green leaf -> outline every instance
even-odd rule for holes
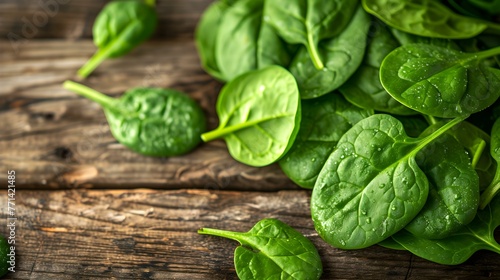
[[[338,89],[348,101],[362,108],[400,115],[412,115],[417,113],[397,101],[388,94],[380,83],[379,74],[379,69],[382,62],[386,55],[399,46],[398,41],[392,36],[387,27],[375,20],[372,24],[372,31],[370,35],[371,40],[368,44],[363,62],[353,75]]]
[[[83,78],[87,77],[101,62],[108,58],[114,58],[122,56],[128,53],[140,44],[152,36],[156,29],[158,19],[154,7],[141,1],[134,1],[129,0],[125,1],[114,1],[107,4],[99,14],[96,19],[93,28],[94,43],[99,49],[90,60],[78,71],[78,75]]]
[[[202,138],[205,142],[224,137],[230,153],[236,160],[251,166],[263,166],[268,165],[278,160],[290,149],[298,132],[301,117],[299,92],[294,77],[285,69],[278,66],[270,66],[263,69],[248,72],[234,79],[223,87],[217,101],[217,111],[220,122],[218,129],[202,134]]]
[[[477,174],[471,165],[470,160],[462,145],[450,135],[446,134],[440,137],[424,148],[417,156],[417,163],[429,180],[429,195],[423,208],[418,214],[405,228],[414,235],[420,237],[430,239],[436,239],[443,238],[458,230],[464,225],[472,221],[475,217],[479,201],[479,179]]]
[[[216,41],[217,35],[221,26],[222,16],[229,7],[222,1],[218,1],[211,4],[204,12],[197,26],[195,33],[195,41],[196,45],[203,69],[211,76],[221,81],[228,80],[221,72],[216,60]]]
[[[216,36],[216,60],[224,77],[228,80],[252,70],[260,69],[270,65],[288,66],[291,59],[285,44],[278,36],[272,27],[263,20],[263,10],[264,0],[240,0],[226,10],[222,17],[219,30]]]
[[[299,133],[292,147],[284,157],[279,162],[282,169],[287,176],[301,187],[312,189],[319,173],[325,162],[340,138],[346,132],[356,123],[372,114],[372,111],[361,109],[347,102],[342,96],[337,93],[331,93],[316,99],[306,100],[302,100],[302,118]]]
[[[347,249],[355,249],[367,247],[382,241],[403,228],[419,213],[427,199],[429,184],[426,176],[416,163],[415,157],[418,152],[447,130],[463,120],[458,118],[442,126],[439,130],[424,138],[411,138],[407,136],[401,123],[392,116],[379,114],[369,117],[359,122],[343,135],[321,171],[313,190],[311,201],[311,214],[317,231],[324,240],[335,247]]]
[[[486,189],[481,195],[480,202],[480,208],[484,209],[490,202],[500,191],[500,119],[497,119],[494,124],[491,133],[491,138],[490,153],[494,160],[496,161],[497,165],[495,176],[488,187]]]
[[[478,112],[493,104],[500,94],[500,70],[485,66],[480,62],[485,58],[500,53],[500,48],[493,49],[476,53],[463,53],[455,50],[423,44],[412,44],[410,45],[402,46],[388,54],[382,63],[380,71],[380,80],[387,92],[394,98],[408,107],[424,114],[437,117],[448,118],[463,116]]]
[[[289,68],[297,81],[302,98],[306,99],[311,98],[315,98],[330,92],[340,87],[356,70],[360,64],[364,55],[370,19],[368,15],[360,6],[357,10],[347,26],[337,35],[320,43],[318,51],[318,54],[324,64],[323,70],[318,70],[313,63],[306,47],[302,47],[295,56]]]
[[[430,37],[454,39],[464,39],[473,37],[490,28],[500,29],[500,25],[495,24],[477,19],[460,15],[455,13],[444,5],[434,0],[362,0],[363,6],[366,11],[375,16],[390,26],[408,33],[426,37]]]
[[[234,254],[234,260],[236,269],[239,279],[245,280],[256,279],[319,279],[322,273],[322,265],[320,257],[317,250],[312,242],[290,226],[276,219],[265,219],[260,221],[249,231],[245,233],[206,228],[199,230],[198,233],[212,235],[231,239],[240,242],[241,246],[237,247]]]
[[[199,106],[185,94],[171,89],[149,88],[137,88],[129,90],[120,99],[114,99],[87,87],[70,81],[65,81],[64,87],[96,102],[102,106],[108,120],[111,132],[117,141],[134,151],[145,155],[163,157],[181,155],[189,152],[199,144],[201,133],[205,131],[206,120],[203,112]]]
[[[340,33],[350,20],[357,6],[358,1],[348,0],[332,0],[328,1],[316,0],[267,0],[265,3],[265,11],[266,19],[276,30],[283,39],[290,44],[301,44],[305,46],[316,69],[320,70],[324,68],[324,64],[319,53],[319,43],[321,40],[331,38]]]
[[[464,262],[477,251],[483,249],[492,251],[500,254],[500,245],[495,239],[494,234],[495,230],[500,224],[500,197],[495,197],[491,203],[483,210],[478,211],[477,215],[473,221],[455,233],[443,239],[432,240],[416,237],[404,230],[392,236],[392,238],[407,250],[418,256],[437,263],[449,265],[456,265]]]

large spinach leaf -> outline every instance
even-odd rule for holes
[[[460,264],[464,262],[477,251],[483,249],[492,251],[500,254],[500,245],[495,239],[494,234],[495,230],[500,224],[500,197],[497,197],[483,210],[478,211],[477,215],[473,221],[453,234],[445,238],[432,240],[416,237],[404,230],[392,236],[393,239],[409,251],[418,256],[441,264],[453,265]]]
[[[322,273],[322,265],[320,257],[317,250],[312,242],[290,226],[276,219],[265,219],[260,221],[248,232],[236,232],[207,228],[200,229],[197,233],[217,236],[231,239],[240,242],[241,246],[237,247],[234,254],[234,260],[235,266],[239,279],[245,280],[256,279],[319,279]]]
[[[94,43],[98,48],[98,50],[87,63],[78,70],[78,75],[83,78],[87,77],[93,70],[107,58],[114,58],[122,56],[128,53],[144,41],[153,35],[157,25],[157,15],[154,8],[154,1],[147,1],[151,3],[151,6],[141,1],[131,0],[114,1],[107,4],[99,14],[96,19],[93,28]]]
[[[343,135],[322,169],[312,192],[311,205],[311,213],[316,229],[322,238],[332,245],[341,248],[350,249],[363,248],[380,242],[403,228],[415,217],[425,204],[427,198],[429,185],[427,177],[417,165],[415,157],[419,151],[463,119],[458,118],[446,124],[433,133],[423,138],[411,138],[407,136],[401,123],[391,115],[374,115],[359,122]]]
[[[429,239],[434,239],[443,238],[458,230],[464,225],[472,221],[475,217],[479,201],[479,179],[477,174],[471,165],[470,160],[463,147],[459,142],[450,135],[445,134],[424,148],[416,157],[417,163],[429,180],[429,195],[423,208],[418,214],[405,228],[410,232],[416,236]]]
[[[483,65],[481,61],[486,58],[500,53],[500,47],[476,53],[463,53],[451,49],[423,44],[412,44],[399,47],[386,56],[382,63],[380,71],[380,79],[383,86],[391,96],[403,104],[421,113],[433,116],[447,118],[469,115],[482,110],[493,104],[500,95],[500,70]]]
[[[390,26],[412,34],[428,37],[446,38],[453,39],[462,39],[474,37],[489,28],[500,31],[500,25],[494,23],[460,15],[455,13],[444,5],[438,1],[432,0],[363,0],[362,3],[366,11],[376,16]]]
[[[319,173],[325,162],[340,138],[346,132],[356,123],[374,113],[373,112],[356,107],[345,100],[342,96],[337,93],[331,93],[316,99],[306,100],[302,100],[302,118],[299,133],[292,147],[284,157],[279,162],[282,169],[287,176],[301,187],[312,189]]]
[[[319,43],[321,40],[331,38],[341,32],[350,20],[358,4],[358,0],[332,0],[328,1],[314,0],[267,0],[265,3],[265,20],[274,27],[280,36],[287,42],[291,44],[303,44],[306,48],[315,67],[319,70],[324,69],[324,64],[320,56],[319,49]]]
[[[183,93],[171,89],[151,88],[137,88],[129,90],[119,99],[112,98],[82,85],[66,80],[64,87],[96,102],[102,106],[106,115],[112,133],[116,140],[132,150],[145,155],[164,157],[184,154],[190,151],[200,143],[200,135],[205,131],[206,122],[204,114],[199,105]]]
[[[220,122],[218,128],[202,135],[203,141],[209,141],[219,138],[224,138],[228,146],[229,152],[236,160],[252,166],[262,166],[270,164],[280,159],[289,149],[292,145],[298,132],[301,117],[300,106],[300,96],[295,79],[286,69],[278,66],[269,66],[263,69],[248,72],[234,79],[223,87],[218,98],[216,107]]]
[[[480,208],[484,209],[487,205],[497,194],[500,190],[500,119],[497,119],[494,124],[491,133],[491,138],[490,153],[493,158],[497,164],[495,175],[490,184],[486,189],[481,195],[480,202]]]
[[[314,98],[330,92],[338,88],[356,71],[362,60],[365,52],[366,40],[369,27],[370,18],[362,8],[359,7],[345,29],[331,39],[325,40],[319,44],[318,54],[324,64],[323,70],[318,70],[313,63],[306,47],[302,47],[295,56],[289,68],[297,81],[302,98]]]

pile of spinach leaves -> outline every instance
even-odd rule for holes
[[[378,244],[390,248],[407,250],[419,256],[441,264],[460,264],[478,250],[485,249],[500,253],[500,245],[494,238],[500,215],[500,177],[500,81],[500,21],[500,7],[497,2],[476,0],[364,0],[360,1],[344,0],[327,1],[311,0],[218,0],[207,8],[200,21],[196,33],[196,42],[203,68],[216,79],[226,83],[216,108],[222,123],[219,128],[202,136],[205,141],[224,137],[235,160],[260,167],[277,161],[289,178],[302,187],[312,189],[311,214],[316,230],[325,241],[337,248],[358,249]],[[297,91],[302,101],[295,104]]]

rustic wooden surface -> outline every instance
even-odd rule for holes
[[[236,279],[232,258],[237,242],[196,234],[198,228],[210,227],[247,232],[259,219],[273,217],[286,222],[310,238],[320,250],[325,270],[323,279],[461,279],[500,278],[500,256],[486,251],[479,252],[463,265],[455,266],[437,265],[402,251],[394,251],[376,246],[363,250],[343,251],[328,246],[315,233],[309,213],[309,191],[300,189],[284,176],[277,165],[261,168],[249,167],[232,160],[223,141],[203,144],[186,156],[168,158],[150,158],[133,153],[115,141],[110,134],[103,112],[97,105],[62,88],[61,83],[68,79],[76,80],[75,71],[96,51],[90,38],[93,19],[107,1],[35,0],[0,0],[0,185],[7,186],[6,170],[16,170],[17,250],[17,272],[9,274],[5,279]],[[193,41],[193,31],[199,16],[210,0],[158,1],[160,26],[154,38],[122,58],[106,61],[83,83],[117,98],[128,88],[140,86],[168,87],[186,92],[202,106],[208,118],[208,127],[215,128],[218,122],[214,109],[220,84],[204,73],[200,66]],[[26,25],[40,17],[44,10],[41,3],[57,2],[59,11],[29,34]],[[7,195],[4,191],[0,200],[0,221],[7,221]],[[7,228],[0,225],[0,234],[7,234]]]

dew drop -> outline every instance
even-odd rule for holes
[[[371,222],[371,218],[366,218],[365,222],[368,224],[372,223]]]
[[[343,246],[347,245],[345,244],[347,243],[343,240],[339,240],[340,244]]]
[[[316,158],[312,158],[311,161],[314,162],[316,161]]]

